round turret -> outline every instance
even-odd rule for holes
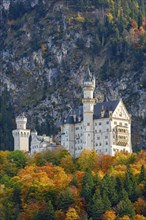
[[[22,116],[18,116],[16,119],[16,121],[17,129],[21,129],[25,130],[26,129],[27,119],[23,114]]]
[[[23,115],[22,116],[18,116],[16,119],[16,121],[17,129],[12,131],[12,132],[14,139],[14,150],[22,150],[28,152],[29,150],[29,142],[30,130],[28,129],[26,129],[27,118],[26,118],[23,113]]]
[[[31,133],[32,138],[33,137],[37,136],[37,131],[35,130],[34,129]]]

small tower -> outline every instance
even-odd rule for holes
[[[93,98],[93,94],[95,87],[95,79],[93,75],[91,73],[88,66],[86,71],[83,88],[83,97],[82,101],[83,105],[83,149],[85,149],[92,150],[94,145],[93,140],[94,139],[93,134],[93,117],[94,109],[95,99]]]
[[[21,150],[27,152],[29,151],[29,142],[30,130],[26,129],[27,119],[27,118],[24,115],[16,117],[16,121],[17,129],[12,131],[12,132],[14,139],[14,150]]]

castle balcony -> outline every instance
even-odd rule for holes
[[[129,136],[128,128],[123,126],[116,126],[116,145],[122,146],[126,146],[128,144]]]

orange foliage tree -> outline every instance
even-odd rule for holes
[[[106,211],[104,215],[103,213],[102,219],[105,220],[115,220],[116,216],[115,212],[111,210],[107,211]]]

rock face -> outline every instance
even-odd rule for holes
[[[145,141],[144,136],[145,132],[146,100],[146,72],[145,59],[146,41],[143,35],[145,32],[144,16],[139,24],[134,18],[128,17],[126,21],[121,19],[119,15],[116,15],[116,6],[112,9],[110,4],[99,4],[98,0],[80,6],[71,0],[69,1],[60,1],[34,0],[28,1],[22,0],[17,1],[3,0],[1,6],[1,21],[2,31],[0,34],[0,52],[2,57],[0,67],[1,86],[3,89],[6,85],[11,95],[14,111],[16,115],[23,112],[28,116],[29,127],[32,128],[37,124],[43,123],[46,133],[57,133],[61,118],[72,108],[81,104],[82,94],[82,86],[84,75],[84,66],[88,63],[96,78],[96,86],[95,95],[98,101],[104,96],[108,99],[116,99],[122,97],[127,107],[133,118],[133,142],[135,146],[144,147]]]

